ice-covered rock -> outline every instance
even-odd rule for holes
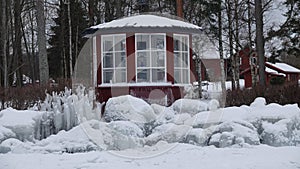
[[[216,129],[214,133],[211,137],[208,144],[210,145],[214,145],[217,147],[226,147],[239,143],[243,142],[252,145],[256,145],[260,143],[259,135],[258,134],[256,129],[251,123],[244,121],[237,121],[233,122],[226,122],[222,123],[216,127]]]
[[[162,140],[162,141],[166,141],[169,143],[180,142],[184,142],[185,138],[188,133],[192,128],[191,126],[183,125],[177,125],[173,123],[168,123],[157,127],[153,130],[152,134],[145,138],[147,139],[145,140],[147,145],[153,145]]]
[[[250,107],[261,108],[265,107],[266,106],[266,102],[265,98],[261,97],[259,97],[255,99],[250,105]]]
[[[213,111],[217,110],[220,106],[219,101],[215,99],[213,99],[209,101],[208,106],[208,110]]]
[[[194,128],[190,130],[186,136],[186,138],[184,142],[187,143],[200,146],[206,146],[208,142],[209,137],[211,136],[213,132],[215,127],[214,126],[209,128],[204,129],[200,128]]]
[[[154,124],[155,126],[163,124],[170,122],[174,119],[175,115],[175,113],[172,108],[163,106],[156,104],[152,104],[151,106],[154,111],[156,115],[156,120]]]
[[[129,121],[113,121],[107,124],[108,127],[126,136],[135,137],[143,137],[144,135],[143,130],[135,124]]]
[[[172,105],[173,110],[179,114],[182,113],[188,113],[192,115],[194,115],[202,111],[206,111],[208,109],[208,105],[206,103],[199,100],[187,99],[177,99]]]
[[[109,122],[112,121],[132,121],[138,123],[145,123],[156,120],[156,116],[153,110],[150,105],[143,100],[129,95],[125,95],[125,96],[114,97],[109,99],[106,104],[105,109],[104,115],[103,116],[105,120]]]
[[[0,143],[5,140],[9,138],[15,138],[16,136],[16,134],[9,129],[0,125]]]
[[[262,130],[263,130],[261,135],[262,141],[263,144],[267,144],[273,146],[291,146],[300,145],[300,116],[290,119],[284,119],[274,123],[275,124],[265,121],[262,122]]]
[[[0,124],[6,128],[10,129],[12,132],[16,134],[16,138],[17,138],[22,141],[28,140],[31,141],[35,138],[35,133],[37,129],[38,123],[37,124],[37,119],[39,119],[43,116],[41,115],[47,112],[42,111],[22,110],[24,111],[16,110],[11,108],[7,108],[7,109],[1,111]]]
[[[172,122],[175,124],[179,125],[183,125],[185,121],[191,118],[191,115],[188,113],[183,113],[181,114],[176,114],[174,117]]]

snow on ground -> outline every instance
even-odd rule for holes
[[[153,168],[192,169],[200,168],[211,169],[219,168],[226,169],[278,169],[298,169],[300,166],[300,147],[281,147],[277,148],[263,145],[245,148],[230,148],[218,149],[212,146],[206,147],[200,147],[192,145],[182,144],[167,144],[161,143],[155,146],[136,149],[132,149],[121,151],[95,151],[86,153],[68,154],[64,153],[64,154],[57,153],[53,154],[41,154],[37,153],[27,154],[0,154],[0,168],[7,169],[83,169],[94,169],[103,168],[107,169],[126,168],[135,169],[133,168],[146,169]],[[171,148],[164,152],[159,151],[163,148],[166,149],[166,146]],[[142,156],[151,152],[152,156],[148,157]]]

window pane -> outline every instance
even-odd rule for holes
[[[126,57],[125,52],[116,52],[115,55],[115,67],[126,67]]]
[[[182,36],[182,51],[188,51],[189,42],[188,41],[188,37],[186,36]]]
[[[115,82],[117,83],[126,82],[126,69],[116,69],[115,74]]]
[[[187,68],[188,68],[188,59],[189,61],[188,53],[182,53],[182,67]]]
[[[152,58],[152,67],[164,67],[165,65],[165,52],[161,51],[156,51],[158,52],[152,52],[151,56]]]
[[[115,51],[126,51],[126,40],[124,35],[119,35],[115,36]]]
[[[177,52],[174,52],[174,67],[181,67],[182,65],[182,54]]]
[[[137,67],[150,67],[150,56],[149,52],[137,52]]]
[[[164,43],[164,35],[152,35],[151,38],[151,48],[154,49],[163,50],[165,48]]]
[[[103,36],[103,50],[106,51],[112,51],[113,49],[113,36]]]
[[[111,53],[105,53],[103,59],[103,68],[112,68],[113,66],[113,54]]]
[[[150,82],[150,69],[138,69],[137,72],[137,82]]]
[[[136,36],[137,50],[149,50],[149,35],[138,35]]]
[[[174,51],[178,51],[179,49],[179,40],[178,39],[174,37]]]
[[[174,77],[175,83],[182,83],[181,80],[181,70],[179,69],[174,69]]]
[[[189,77],[188,72],[190,72],[186,69],[183,69],[182,72],[182,81],[183,79],[182,83],[189,83],[188,78]]]
[[[109,69],[110,70],[103,70],[103,83],[112,83],[113,74],[113,70]]]
[[[165,82],[165,70],[163,69],[153,69],[152,72],[152,82]]]

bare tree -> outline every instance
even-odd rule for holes
[[[2,36],[1,37],[2,57],[3,65],[2,63],[3,71],[3,86],[6,88],[8,85],[8,77],[7,60],[6,48],[7,40],[7,25],[6,8],[6,0],[2,0],[2,4],[1,15],[2,18],[0,19],[2,20],[1,27],[1,32]]]
[[[37,20],[37,24],[38,34],[37,39],[39,55],[39,64],[40,78],[40,82],[43,84],[47,83],[49,78],[49,71],[46,46],[45,26],[44,7],[44,0],[36,0],[37,5],[36,3],[37,16],[36,14]]]
[[[256,47],[258,55],[259,67],[259,83],[261,86],[265,86],[265,60],[264,49],[264,45],[263,26],[263,15],[262,4],[262,0],[255,0],[255,10],[256,28]]]

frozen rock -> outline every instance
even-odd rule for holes
[[[206,146],[209,138],[212,134],[213,131],[212,128],[203,129],[199,128],[194,128],[190,130],[187,135],[185,141],[185,143],[187,143],[200,146]]]
[[[255,99],[250,105],[250,107],[261,108],[265,107],[266,106],[266,102],[265,98],[261,97],[259,97]]]
[[[208,108],[207,104],[199,100],[187,99],[177,99],[172,105],[173,110],[179,114],[182,113],[188,113],[192,115],[194,115],[202,111],[206,111]]]
[[[185,121],[191,118],[191,115],[187,113],[183,113],[181,114],[176,114],[173,119],[173,123],[177,124],[178,125],[183,125]]]
[[[163,106],[156,104],[152,104],[151,106],[155,113],[157,117],[154,126],[155,124],[155,126],[164,124],[170,122],[174,119],[175,115],[175,113],[172,108]]]
[[[4,154],[10,152],[11,150],[9,147],[3,146],[0,145],[0,154]]]
[[[215,99],[213,99],[209,101],[208,106],[208,110],[212,111],[217,110],[220,106],[219,101]]]
[[[129,121],[113,121],[107,124],[108,127],[126,136],[135,137],[143,137],[144,135],[142,129],[141,129],[135,124]]]
[[[243,140],[242,142],[252,145],[257,145],[260,143],[259,136],[257,132],[255,127],[250,123],[245,121],[236,121],[232,122],[226,122],[222,123],[216,127],[216,129],[209,142],[209,145],[214,145],[217,147],[227,147],[236,144],[240,143],[242,139]],[[238,141],[235,140],[239,139],[238,140]]]
[[[300,120],[299,116],[291,119],[284,119],[279,121],[275,123],[274,124],[269,122],[265,121],[262,122],[262,129],[263,131],[261,135],[262,141],[262,143],[267,144],[273,146],[293,146],[300,145]]]
[[[125,96],[114,97],[109,99],[105,107],[104,118],[107,122],[114,121],[132,121],[136,123],[145,123],[156,120],[156,116],[153,110],[150,105],[143,100],[129,95],[125,95]]]
[[[9,138],[15,138],[16,136],[14,132],[11,132],[13,131],[0,125],[0,143],[5,140]]]
[[[153,145],[162,140],[162,141],[166,141],[169,143],[180,142],[184,142],[185,138],[188,133],[192,128],[191,126],[183,125],[177,125],[173,123],[167,123],[169,124],[164,124],[155,128],[153,131],[153,133],[146,138],[146,144],[149,145]]]

